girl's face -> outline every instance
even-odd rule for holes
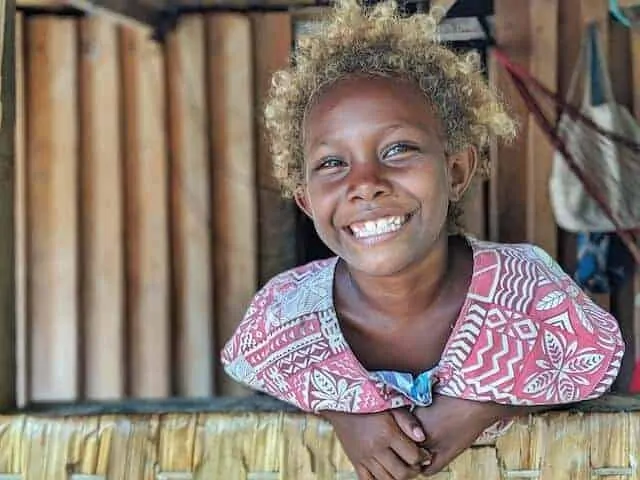
[[[394,79],[378,77],[352,77],[340,81],[326,90],[309,109],[303,128],[303,148],[305,160],[305,184],[296,194],[297,203],[313,221],[318,235],[332,251],[346,261],[350,267],[370,275],[383,276],[395,274],[426,260],[433,246],[446,235],[448,202],[460,199],[475,170],[476,156],[473,148],[447,157],[441,126],[424,95],[412,84]]]

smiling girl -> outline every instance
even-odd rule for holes
[[[493,91],[487,86],[473,55],[459,56],[437,43],[435,18],[425,14],[401,19],[391,2],[367,10],[350,1],[339,3],[320,34],[301,40],[292,68],[276,73],[265,115],[272,142],[276,178],[313,222],[318,235],[336,256],[287,271],[270,280],[254,297],[242,322],[221,353],[226,372],[238,381],[311,412],[321,414],[331,422],[360,478],[397,479],[437,472],[490,428],[500,433],[509,419],[541,407],[599,397],[608,389],[618,373],[624,346],[616,320],[592,302],[542,249],[526,244],[511,245],[480,241],[460,232],[461,202],[475,176],[488,172],[486,150],[490,137],[512,138],[516,127]]]

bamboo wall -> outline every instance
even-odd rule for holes
[[[261,101],[272,71],[285,64],[293,42],[292,16],[287,13],[221,13],[185,16],[163,44],[150,39],[150,31],[115,25],[99,18],[17,14],[16,228],[19,401],[32,401],[240,394],[244,391],[221,373],[217,360],[219,349],[243,314],[248,300],[262,281],[300,260],[300,235],[309,229],[297,219],[292,203],[281,199],[272,178],[259,120]],[[607,19],[607,0],[495,0],[497,43],[550,87],[565,93],[584,24],[596,20],[606,37],[617,98],[640,115],[640,33],[633,34]],[[556,229],[546,189],[553,152],[504,75],[489,58],[490,80],[503,88],[522,127],[518,142],[493,149],[494,170],[491,179],[478,187],[469,202],[465,218],[470,231],[480,237],[509,242],[530,241],[539,244],[570,269],[576,264],[573,237]],[[619,317],[630,345],[621,380],[623,389],[636,351],[633,340],[640,316],[633,302],[640,280],[635,285],[598,300]]]
[[[21,401],[95,399],[129,397],[203,396],[240,391],[218,371],[217,352],[241,316],[258,283],[259,276],[291,263],[291,226],[264,214],[259,225],[258,212],[273,212],[290,207],[278,199],[273,184],[267,177],[267,161],[257,120],[263,91],[267,86],[270,71],[286,62],[290,46],[290,19],[288,14],[224,14],[185,17],[164,44],[152,41],[148,30],[119,27],[102,19],[17,14],[17,42],[18,111],[16,176],[17,196],[18,362]]]

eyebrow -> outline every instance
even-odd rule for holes
[[[431,128],[426,128],[426,125],[422,125],[416,126],[415,124],[403,123],[392,123],[394,124],[387,125],[381,128],[377,134],[383,135],[401,129],[408,129],[420,132],[433,138],[438,139],[440,135]],[[329,146],[331,141],[331,137],[327,142],[326,135],[318,141],[314,141],[307,147],[311,150],[324,146]],[[304,133],[303,131],[302,140],[302,144],[306,143]]]

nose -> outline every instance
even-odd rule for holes
[[[378,161],[369,161],[365,162],[354,162],[349,173],[349,200],[359,200],[370,201],[391,193],[391,185],[385,174],[384,166],[380,165]]]

